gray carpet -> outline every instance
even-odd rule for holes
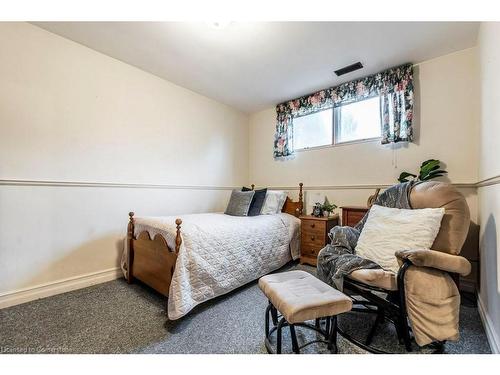
[[[255,282],[226,295],[199,306],[186,317],[176,322],[167,321],[165,315],[165,298],[145,286],[136,284],[130,286],[122,279],[0,310],[0,353],[249,353],[267,353],[263,344],[264,328],[264,312],[267,302]],[[446,343],[446,353],[491,353],[476,307],[461,306],[461,340],[457,343]],[[340,317],[339,325],[346,329],[353,329],[361,339],[366,334],[371,317],[354,313]],[[403,350],[396,342],[392,326],[388,324],[382,327],[375,337],[374,344],[377,348],[395,352]],[[339,353],[363,353],[364,351],[339,337]],[[314,344],[304,348],[306,353],[326,353],[326,348],[320,344]],[[314,339],[314,332],[297,330],[299,341]],[[284,351],[291,351],[289,338],[285,329],[284,342]],[[293,265],[282,269],[299,268],[314,272],[312,267]],[[416,352],[428,352],[428,349],[418,349],[415,345]]]

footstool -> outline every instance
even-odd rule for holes
[[[352,299],[305,271],[296,270],[264,276],[259,279],[259,287],[270,302],[266,309],[265,320],[265,343],[268,353],[274,353],[270,340],[271,334],[277,331],[276,346],[276,353],[280,354],[282,350],[282,330],[283,326],[289,326],[292,343],[293,353],[300,353],[300,349],[314,342],[323,342],[327,344],[330,351],[336,354],[337,350],[336,338],[337,334],[337,315],[352,310]],[[317,340],[309,342],[299,347],[295,331],[296,326],[304,327],[321,333],[326,340]],[[270,330],[269,322],[270,314],[274,327]],[[305,323],[310,320],[315,320],[315,326]],[[321,327],[324,319],[325,328]]]

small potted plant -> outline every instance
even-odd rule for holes
[[[325,197],[325,200],[322,206],[324,216],[329,217],[333,211],[337,208],[337,205],[330,203],[327,197]]]

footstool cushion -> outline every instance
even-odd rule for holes
[[[259,287],[269,300],[290,324],[299,323],[319,318],[332,316],[352,310],[352,300],[344,294],[318,279],[305,271],[296,270],[264,276],[259,279]]]

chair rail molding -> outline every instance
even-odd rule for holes
[[[159,184],[135,183],[102,182],[94,181],[76,181],[54,180],[35,180],[13,179],[0,179],[0,186],[40,186],[63,187],[95,187],[100,188],[104,187],[109,188],[134,188],[157,189],[184,190],[231,190],[241,187],[229,186],[214,186],[192,185],[181,185]]]
[[[70,187],[123,188],[155,189],[184,190],[229,190],[238,189],[242,186],[233,186],[185,185],[163,184],[133,183],[110,182],[88,181],[47,180],[6,179],[0,179],[0,186],[37,186]],[[304,190],[349,190],[387,188],[395,184],[362,184],[340,185],[310,185],[304,184]],[[451,183],[458,188],[475,188],[500,183],[500,176],[496,176],[483,181],[472,183],[463,182],[459,183]],[[292,186],[268,186],[269,189],[290,190],[299,190],[298,185]]]
[[[476,187],[479,188],[493,185],[500,184],[500,175],[495,175],[497,176],[490,177],[477,182]]]
[[[327,190],[352,190],[371,189],[369,190],[380,188],[385,189],[395,184],[366,184],[344,185],[308,185],[304,182],[304,190],[316,190],[320,191]],[[452,185],[458,188],[467,188],[474,189],[477,187],[477,183],[452,183]],[[269,186],[268,189],[283,190],[298,190],[298,186]],[[258,184],[257,187],[261,187]]]

